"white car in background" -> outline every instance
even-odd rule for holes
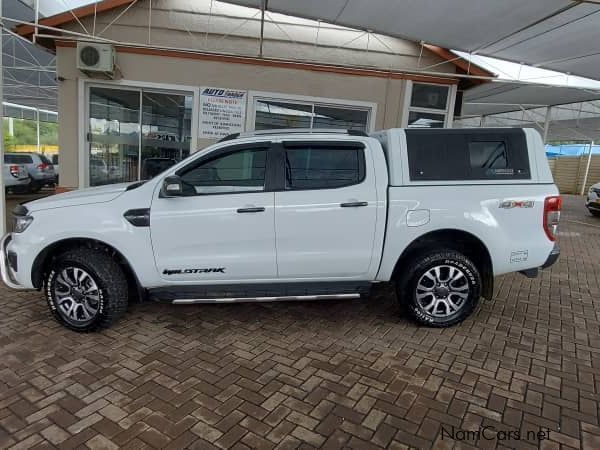
[[[33,193],[37,193],[45,186],[54,186],[56,182],[56,177],[52,163],[46,156],[40,153],[30,152],[6,152],[4,162],[12,164],[23,165],[26,169],[31,180],[29,187],[29,191]]]
[[[590,187],[587,197],[586,202],[586,206],[592,215],[600,217],[600,183],[596,183]]]
[[[27,170],[24,165],[10,164],[5,163],[3,170],[3,178],[5,189],[7,193],[23,193],[27,191],[31,181]]]

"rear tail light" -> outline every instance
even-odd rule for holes
[[[44,163],[40,164],[36,167],[41,171],[44,171],[49,167],[48,164]]]
[[[553,196],[545,198],[544,207],[544,219],[543,224],[544,230],[547,236],[550,240],[554,242],[557,236],[557,232],[562,206],[562,200],[560,196]]]
[[[19,176],[19,167],[16,165],[11,165],[9,169],[10,173],[13,177],[18,178]]]

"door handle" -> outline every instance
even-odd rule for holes
[[[368,206],[368,202],[360,201],[354,201],[356,202],[351,202],[341,203],[340,206],[344,208],[347,207],[361,207]]]
[[[248,207],[246,208],[241,208],[237,209],[237,213],[251,213],[264,212],[266,208],[262,207]]]

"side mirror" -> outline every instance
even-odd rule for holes
[[[163,186],[162,190],[164,197],[175,197],[183,195],[183,185],[182,181],[180,177],[176,175],[171,175],[173,176],[166,177],[163,182]]]

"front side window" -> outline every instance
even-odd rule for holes
[[[266,148],[249,148],[224,154],[198,163],[194,163],[178,172],[183,182],[185,195],[217,194],[264,191],[267,153]]]
[[[286,183],[286,190],[318,189],[330,189],[359,184],[364,178],[364,157],[362,148],[341,148],[329,147],[325,148],[313,147],[298,147],[285,149]]]

